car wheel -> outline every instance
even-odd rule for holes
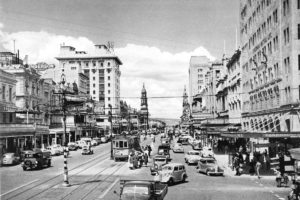
[[[206,170],[206,175],[210,176],[208,175],[210,175],[208,170]]]
[[[168,185],[172,186],[173,184],[174,186],[174,182],[173,178],[170,178],[168,182]]]
[[[24,165],[23,170],[24,171],[28,170],[27,169]]]
[[[51,165],[51,161],[49,160],[47,164],[48,167],[52,166]]]

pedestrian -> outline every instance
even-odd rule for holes
[[[258,160],[257,159],[256,166],[256,173],[258,178],[262,178],[260,176],[261,162]]]
[[[250,165],[249,172],[249,173],[251,176],[254,175],[255,171],[255,162],[252,158],[249,164]]]
[[[240,172],[240,162],[238,152],[234,158],[234,164],[233,162],[236,172],[236,174],[234,175],[239,176],[241,175]]]
[[[148,145],[148,157],[152,156],[151,155],[151,153],[152,149],[150,145]]]
[[[146,153],[144,153],[144,161],[146,166],[147,166],[148,160],[148,154]]]

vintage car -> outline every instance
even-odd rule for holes
[[[181,143],[175,143],[175,145],[173,147],[173,152],[176,153],[184,153],[184,149]]]
[[[206,147],[202,147],[204,148],[200,151],[202,157],[214,157],[214,154],[212,148],[210,147],[204,146]]]
[[[161,167],[168,163],[168,157],[164,155],[157,155],[153,157],[153,162],[151,167],[150,168],[151,175],[154,175],[158,173],[158,171],[159,171],[163,168]]]
[[[20,161],[20,156],[19,156],[15,153],[6,153],[3,155],[2,164],[5,165],[11,165],[18,164]]]
[[[200,153],[199,151],[191,150],[192,151],[188,151],[185,155],[185,159],[184,157],[186,163],[189,164],[197,164],[198,162],[201,158]]]
[[[74,142],[69,142],[68,145],[68,150],[71,151],[76,151],[78,149],[78,145]]]
[[[44,149],[41,150],[44,151],[49,151],[53,157],[54,156],[61,155],[62,154],[60,149],[58,147],[54,146],[49,146]]]
[[[28,169],[41,169],[45,166],[51,167],[51,153],[48,151],[42,151],[39,149],[34,149],[32,150],[24,151],[24,160],[21,164],[21,168],[22,167],[24,171]]]
[[[218,165],[217,161],[213,158],[201,158],[198,163],[197,167],[196,167],[198,172],[200,173],[200,172],[204,173],[208,175],[213,175],[211,174],[218,175],[224,175],[224,169],[223,169]]]
[[[59,150],[61,155],[64,153],[64,147],[62,145],[58,144],[55,144],[50,147],[52,147]]]
[[[170,145],[168,144],[162,144],[158,146],[157,154],[160,155],[164,155],[168,157],[170,160]]]
[[[82,155],[93,154],[93,151],[90,145],[86,145],[82,146]]]
[[[200,142],[196,142],[198,143],[194,143],[192,146],[193,150],[203,151],[201,150],[203,150],[202,145]]]
[[[167,184],[163,184],[159,182],[152,181],[146,180],[120,180],[120,188],[119,199],[122,200],[151,200],[163,200],[166,195],[168,191],[168,187]],[[115,191],[114,192],[115,194],[119,194]]]
[[[165,165],[164,165],[161,172],[159,172],[161,176],[161,182],[164,183],[169,183],[167,184],[172,185],[176,182],[185,182],[188,176],[187,175],[186,170],[184,164],[178,163],[170,163]]]
[[[177,143],[181,143],[183,145],[188,145],[189,144],[188,140],[189,139],[184,137],[182,138],[178,138]]]

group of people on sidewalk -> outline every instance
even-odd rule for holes
[[[142,152],[136,151],[131,151],[131,153],[129,155],[129,160],[128,158],[129,165],[131,169],[135,169],[140,168],[145,164],[146,168],[151,154],[152,149],[150,145],[146,145],[148,146],[142,147]]]

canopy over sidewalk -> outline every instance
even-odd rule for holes
[[[293,148],[295,149],[290,149],[289,152],[290,152],[293,159],[300,160],[300,148]]]

